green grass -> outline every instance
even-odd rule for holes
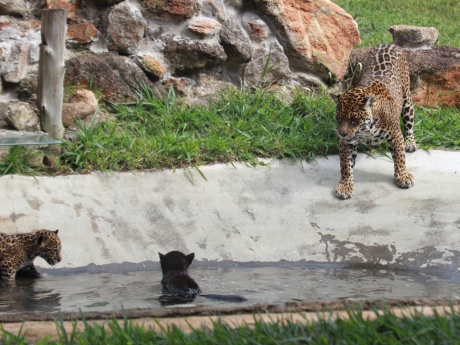
[[[198,166],[209,163],[242,161],[254,164],[259,157],[268,157],[279,158],[283,157],[312,159],[317,155],[324,155],[337,152],[338,142],[335,132],[334,104],[326,93],[316,96],[298,92],[291,104],[286,104],[275,95],[267,93],[265,89],[259,89],[254,92],[232,89],[224,93],[208,107],[194,107],[184,104],[171,92],[162,100],[153,97],[148,89],[144,89],[137,102],[133,104],[115,105],[117,119],[90,127],[82,126],[78,134],[79,140],[75,142],[66,142],[64,146],[66,151],[61,160],[61,169],[76,172],[85,172],[95,170],[106,170],[117,171],[156,168],[172,168]]]
[[[358,24],[362,43],[361,46],[366,47],[374,46],[381,43],[392,43],[392,37],[387,28],[390,26],[399,24],[429,27],[433,26],[439,30],[439,36],[437,44],[442,45],[446,45],[460,48],[460,36],[458,32],[458,24],[460,21],[460,2],[456,0],[433,0],[429,1],[423,0],[381,0],[377,1],[359,0],[334,0],[334,2],[340,6],[353,16]]]
[[[257,164],[257,158],[282,158],[311,160],[321,156],[338,153],[339,140],[336,134],[335,104],[326,93],[315,94],[298,91],[289,103],[264,89],[252,91],[233,89],[223,93],[208,107],[195,107],[185,104],[171,92],[163,99],[154,98],[148,89],[144,89],[135,103],[115,105],[115,119],[89,126],[81,125],[77,133],[77,140],[63,143],[63,153],[57,168],[47,173],[85,173],[93,171],[129,171],[149,169],[182,168],[197,168],[203,164],[243,162],[249,164]],[[460,110],[444,108],[431,109],[418,107],[416,112],[415,136],[420,148],[460,149]],[[12,147],[7,156],[0,160],[0,174],[31,174],[43,172],[34,165],[34,152],[20,147]]]
[[[39,340],[36,344],[82,344],[94,345],[101,344],[172,344],[189,345],[208,344],[212,345],[255,344],[273,345],[284,344],[365,344],[458,344],[460,340],[460,316],[452,311],[443,317],[437,314],[431,317],[416,312],[409,318],[399,318],[387,310],[380,316],[373,320],[364,319],[360,311],[352,311],[348,313],[350,319],[339,319],[335,321],[327,319],[312,323],[306,321],[301,323],[287,321],[270,323],[256,322],[254,326],[242,326],[234,328],[219,322],[214,323],[213,327],[196,329],[186,333],[174,326],[169,327],[161,332],[155,332],[152,328],[136,325],[128,320],[110,321],[105,325],[97,325],[85,321],[83,331],[66,332],[60,321],[56,324],[59,334],[59,341],[52,341],[48,339]],[[16,335],[3,331],[2,338],[2,344],[28,344],[23,335]]]

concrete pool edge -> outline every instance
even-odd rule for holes
[[[432,267],[454,271],[460,270],[460,216],[458,210],[458,195],[454,189],[458,184],[460,165],[460,152],[431,150],[407,154],[407,167],[417,178],[416,186],[408,190],[399,189],[393,183],[393,164],[388,158],[359,155],[355,169],[356,192],[352,199],[343,201],[335,198],[331,193],[339,178],[338,156],[319,158],[313,162],[265,161],[265,166],[249,167],[243,164],[205,166],[200,168],[206,179],[196,172],[186,169],[128,173],[96,173],[85,175],[46,177],[4,176],[0,178],[1,201],[0,225],[5,233],[24,232],[42,228],[59,229],[63,245],[63,261],[56,268],[70,268],[128,262],[158,261],[158,252],[180,250],[186,253],[194,252],[198,262],[240,261],[249,262],[305,261],[354,265],[379,265],[402,269],[418,269]],[[37,260],[38,266],[49,267],[43,261]]]
[[[131,324],[136,326],[150,327],[156,332],[166,332],[171,325],[186,332],[190,332],[194,329],[206,328],[211,329],[215,322],[223,323],[231,327],[250,326],[257,322],[269,323],[290,321],[295,323],[316,322],[322,319],[331,320],[341,319],[346,321],[350,316],[349,311],[358,311],[364,319],[373,320],[386,311],[390,311],[395,316],[401,318],[409,318],[417,314],[422,314],[426,316],[444,316],[460,312],[460,307],[458,301],[437,300],[425,300],[407,300],[403,303],[395,303],[391,302],[387,304],[381,301],[375,304],[367,302],[364,308],[362,302],[355,304],[350,303],[344,308],[344,303],[330,302],[329,308],[324,307],[329,303],[312,305],[301,310],[289,309],[268,310],[248,313],[228,313],[201,315],[188,315],[150,316],[144,315],[137,317],[126,317]],[[112,313],[109,317],[87,318],[85,312],[85,321],[80,317],[66,319],[62,317],[61,321],[29,321],[24,319],[16,321],[0,321],[3,330],[14,335],[21,334],[27,341],[36,342],[45,338],[58,341],[62,327],[66,330],[67,334],[71,334],[73,330],[84,331],[85,324],[102,326],[108,331],[108,323],[113,320],[122,321],[123,317]]]

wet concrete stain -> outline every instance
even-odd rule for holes
[[[81,212],[84,207],[82,203],[77,203],[73,205],[73,207],[75,211],[77,217],[80,217],[81,213]]]
[[[366,263],[376,265],[384,265],[394,261],[393,260],[396,253],[396,248],[392,245],[381,245],[377,244],[373,245],[365,245],[359,242],[345,241],[336,240],[335,235],[318,233],[321,237],[320,242],[325,244],[325,254],[328,262],[333,262]]]
[[[40,210],[41,205],[43,205],[43,202],[38,199],[37,197],[33,196],[27,196],[26,199],[27,202],[31,208],[37,211]]]
[[[449,249],[440,250],[433,245],[423,247],[415,251],[402,252],[398,252],[395,245],[391,244],[380,244],[366,245],[359,242],[337,240],[335,235],[318,232],[320,236],[320,242],[325,244],[325,251],[323,252],[328,263],[345,263],[351,266],[355,265],[360,266],[378,266],[405,269],[437,268],[442,267],[458,271],[460,270],[460,251]]]

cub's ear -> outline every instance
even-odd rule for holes
[[[45,243],[46,239],[46,236],[42,235],[39,235],[37,239],[37,244],[39,245],[43,245],[41,244]]]
[[[364,110],[370,110],[374,101],[375,101],[375,96],[373,95],[371,95],[367,100],[364,106]]]
[[[337,103],[338,103],[340,99],[340,95],[336,95],[336,94],[331,93],[329,94],[332,99]]]
[[[57,229],[53,232],[56,234],[58,234],[59,229]]]
[[[165,255],[163,255],[163,254],[159,252],[158,255],[159,253],[160,262],[163,258],[164,260]]]
[[[186,261],[187,267],[190,266],[190,265],[192,262],[194,258],[194,253],[192,253],[186,256]]]

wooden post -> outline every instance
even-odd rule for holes
[[[65,68],[64,58],[65,42],[67,28],[66,24],[67,14],[65,9],[51,9],[42,11],[42,19],[41,38],[38,75],[37,104],[40,114],[42,128],[51,138],[62,139],[64,134],[64,128],[62,123],[63,87]],[[55,166],[55,159],[61,154],[61,147],[58,145],[50,145],[48,151],[51,159],[50,164]]]

